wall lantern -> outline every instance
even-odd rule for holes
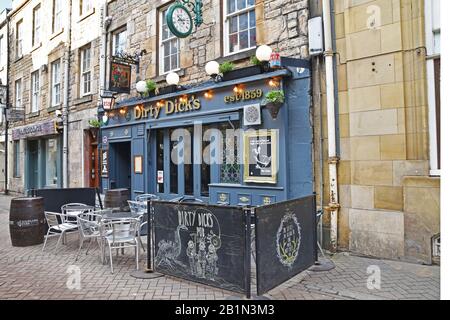
[[[142,81],[137,82],[136,85],[136,89],[141,96],[142,98],[142,96],[146,91],[147,93],[147,85],[146,81],[140,80]]]
[[[211,61],[206,64],[205,69],[206,73],[216,82],[219,82],[223,79],[222,78],[220,74],[220,66],[218,62],[214,61]]]
[[[102,95],[101,94],[102,104],[103,110],[112,110],[114,107],[115,103],[115,99],[114,92],[108,91],[104,91]]]
[[[266,45],[262,45],[258,47],[256,51],[256,58],[262,63],[262,67],[265,72],[268,72],[270,69],[269,62],[271,58],[273,52],[272,48]]]
[[[174,86],[178,86],[180,79],[179,75],[177,73],[173,72],[172,72],[168,74],[167,73],[166,80],[167,84],[170,85]]]

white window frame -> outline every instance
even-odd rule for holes
[[[254,1],[254,5],[248,6],[244,9],[238,10],[230,14],[228,12],[228,0],[223,0],[223,13],[224,11],[223,20],[223,32],[224,52],[224,56],[228,56],[251,50],[257,47],[255,42],[255,46],[251,46],[251,47],[231,52],[229,46],[230,43],[229,38],[229,22],[232,17],[240,15],[244,13],[248,13],[253,10],[255,13],[255,33],[256,31],[256,0]],[[237,31],[238,39],[239,44],[239,22],[238,25],[238,33]],[[248,30],[250,30],[250,21],[248,21]]]
[[[3,35],[0,35],[0,67],[4,66],[3,65]]]
[[[123,47],[121,45],[119,41],[119,45],[122,49],[124,52],[127,46],[127,29],[125,28],[121,28],[119,29],[118,29],[112,33],[112,41],[113,39],[112,48],[113,56],[117,55],[120,52],[116,50],[117,42],[117,38],[119,37],[120,39],[120,34],[124,33],[124,43],[122,43]]]
[[[17,79],[15,82],[14,88],[15,92],[15,104],[14,108],[17,109],[21,109],[22,107],[22,95],[23,91],[22,84],[22,79]]]
[[[53,61],[51,65],[51,105],[52,107],[56,107],[60,105],[61,103],[61,59],[60,59]],[[58,66],[58,72],[55,72],[56,66]]]
[[[63,8],[62,10],[63,5],[62,4],[62,0],[53,0],[53,14],[52,29],[53,33],[60,32],[58,31],[62,30],[62,14]]]
[[[164,13],[168,11],[168,6],[159,10],[159,14],[158,15],[160,20],[159,27],[159,54],[159,75],[165,75],[171,72],[175,72],[180,70],[180,39],[176,37],[173,33],[169,38],[163,40],[163,26],[166,22],[165,21]],[[165,58],[163,45],[164,43],[174,41],[172,40],[177,40],[177,67],[169,70],[164,72],[164,56]],[[171,56],[175,54],[170,54]],[[170,29],[169,32],[171,34]]]
[[[80,16],[82,16],[89,13],[92,9],[93,8],[92,1],[93,0],[80,0]]]
[[[91,47],[89,46],[81,50],[80,59],[80,93],[81,97],[91,94],[92,88],[92,74],[91,70],[92,64],[92,54]],[[88,77],[88,81],[86,80]],[[85,87],[88,86],[89,88]]]
[[[38,112],[40,109],[40,72],[41,71],[37,70],[31,74],[31,113]]]
[[[16,58],[18,59],[22,57],[23,55],[23,20],[20,20],[16,25]]]
[[[429,123],[429,131],[430,163],[430,176],[440,176],[441,172],[438,166],[439,161],[438,160],[437,129],[436,125],[437,121],[436,109],[435,84],[435,72],[434,63],[435,59],[440,58],[440,51],[436,51],[436,39],[435,34],[440,32],[440,24],[437,29],[435,23],[441,24],[438,22],[434,21],[434,10],[438,12],[441,10],[434,8],[433,3],[441,0],[429,0],[425,2],[425,22],[426,46],[428,55],[427,58],[427,73],[428,95],[429,115],[428,113]]]
[[[33,41],[32,45],[35,46],[39,45],[41,41],[40,37],[41,35],[41,6],[40,4],[33,8],[33,30],[32,41]]]

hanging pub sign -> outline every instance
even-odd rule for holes
[[[101,176],[105,178],[109,177],[108,176],[108,150],[102,150],[101,153]]]
[[[277,172],[278,168],[277,164],[278,140],[278,130],[272,130],[248,131],[244,133],[244,182],[257,183],[266,183],[277,184]]]
[[[109,90],[114,92],[121,93],[130,93],[131,81],[131,65],[116,62],[112,61],[110,69],[110,83]]]

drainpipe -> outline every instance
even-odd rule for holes
[[[63,172],[63,188],[68,188],[68,126],[69,104],[69,85],[70,63],[71,41],[71,29],[72,7],[72,0],[70,0],[68,4],[68,27],[67,44],[68,48],[65,54],[65,60],[66,60],[64,72],[64,99],[62,115],[63,117],[63,158],[62,162]]]
[[[9,108],[10,98],[9,90],[10,90],[9,76],[10,72],[10,43],[9,38],[10,18],[8,12],[7,13],[6,23],[7,33],[6,37],[7,41],[6,55],[7,63],[7,70],[6,83],[7,87],[5,107],[4,112],[5,134],[5,154],[4,152],[5,160],[5,165],[4,169],[5,179],[4,194],[7,195],[9,194],[8,185],[9,178],[8,173],[8,169],[9,163],[8,159],[9,155],[8,153],[9,149],[9,137],[8,132],[9,128],[9,122],[7,116],[7,109]]]
[[[101,6],[100,21],[100,27],[102,32],[101,35],[100,61],[100,78],[99,85],[98,104],[101,105],[101,100],[100,96],[102,92],[106,87],[106,73],[107,51],[107,33],[110,22],[110,19],[108,19],[108,7],[107,0],[104,0]]]
[[[336,149],[336,128],[335,105],[335,88],[334,81],[335,77],[334,70],[335,70],[333,44],[332,40],[331,9],[330,0],[322,0],[323,12],[324,29],[325,41],[325,50],[326,84],[327,106],[328,143],[329,186],[330,192],[329,198],[330,202],[328,208],[330,212],[330,218],[331,224],[330,229],[330,241],[331,249],[334,253],[337,249],[338,231],[338,217],[339,207],[338,188],[337,167],[339,160]]]

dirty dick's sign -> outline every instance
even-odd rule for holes
[[[199,110],[201,107],[201,101],[194,96],[189,97],[191,98],[182,98],[173,100],[161,101],[154,103],[150,105],[144,106],[143,105],[135,107],[134,114],[136,120],[151,118],[156,119],[160,117],[162,112],[164,112],[166,116],[176,115],[177,114],[190,112]]]

